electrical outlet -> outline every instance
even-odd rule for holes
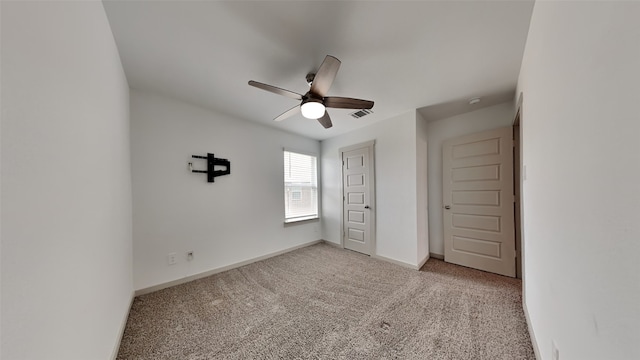
[[[177,254],[175,253],[171,253],[167,255],[167,259],[168,265],[172,265],[176,264],[177,260]]]
[[[192,261],[194,258],[194,251],[188,251],[186,254],[187,261]]]
[[[557,346],[553,340],[552,343],[552,360],[559,360],[559,351],[557,347]]]

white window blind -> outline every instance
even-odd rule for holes
[[[291,222],[316,218],[318,217],[318,199],[317,182],[317,157],[310,155],[297,153],[285,150],[284,153],[284,182],[285,222]]]

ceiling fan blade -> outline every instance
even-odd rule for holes
[[[357,109],[371,109],[375,103],[372,101],[352,98],[340,97],[325,97],[323,100],[325,107],[334,108]]]
[[[280,95],[288,97],[297,100],[302,100],[302,95],[288,90],[283,89],[270,85],[258,82],[252,80],[247,83],[250,85],[258,88],[264,90]]]
[[[323,116],[323,117],[317,119],[324,128],[327,129],[332,127],[332,122],[328,113],[328,112],[325,111],[325,113]]]
[[[300,105],[296,105],[296,106],[288,110],[280,115],[273,120],[275,121],[281,121],[296,114],[300,112]]]
[[[320,97],[324,97],[327,93],[332,84],[341,64],[340,60],[332,56],[327,55],[324,60],[317,72],[311,85],[310,92]]]

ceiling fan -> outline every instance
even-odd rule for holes
[[[304,95],[270,85],[250,80],[248,84],[258,88],[301,101],[299,104],[283,113],[274,119],[274,121],[280,121],[301,112],[304,117],[310,119],[317,119],[324,128],[328,128],[332,127],[331,119],[325,108],[362,109],[370,109],[375,105],[373,101],[342,97],[327,97],[326,95],[333,82],[341,63],[337,58],[327,55],[316,74],[310,73],[306,76],[307,83],[310,85],[310,90]]]

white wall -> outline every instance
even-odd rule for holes
[[[419,265],[425,262],[429,255],[429,235],[428,212],[428,122],[416,111],[416,173],[417,177],[416,182],[416,204],[417,208],[416,212],[417,218],[417,261]]]
[[[428,212],[429,220],[429,240],[431,253],[440,255],[444,255],[443,211],[442,178],[442,143],[450,138],[512,125],[515,114],[513,104],[509,103],[504,103],[463,114],[431,122],[427,124],[428,144],[428,186],[429,208]]]
[[[4,116],[4,112],[2,92],[2,86],[0,86],[0,207],[1,209],[2,199],[1,193],[2,185],[1,177],[2,169],[2,145],[1,147],[2,141],[2,119]],[[2,277],[0,273],[0,360],[2,357],[2,344],[3,342],[2,327]],[[2,268],[2,217],[0,212],[0,271]],[[0,41],[0,84],[2,84],[2,57],[1,40]],[[0,2],[0,40],[2,37],[2,6]]]
[[[353,132],[322,141],[323,225],[323,239],[339,244],[341,240],[340,218],[342,202],[341,185],[341,163],[339,148],[375,139],[376,231],[376,255],[405,263],[413,266],[417,265],[417,256],[416,171],[416,110],[376,123]]]
[[[640,353],[640,199],[640,123],[638,107],[640,103],[640,44],[640,2],[536,2],[518,85],[524,96],[522,111],[523,157],[527,177],[523,188],[526,309],[543,359],[552,359],[551,343],[556,342],[561,359],[640,359]]]
[[[320,154],[320,146],[318,141],[230,117],[165,97],[132,89],[131,97],[132,165],[134,198],[133,215],[135,289],[142,289],[220,268],[321,239],[321,221],[284,226],[284,192],[283,147]],[[232,174],[215,178],[215,183],[207,183],[205,174],[189,173],[186,163],[193,161],[195,169],[206,169],[206,160],[191,159],[191,155],[206,155],[207,152],[215,153],[216,157],[230,159]],[[167,262],[167,254],[178,253],[178,263],[170,267]],[[186,262],[186,251],[195,251],[194,261]]]
[[[107,359],[112,356],[132,298],[131,189],[130,166],[128,86],[101,2],[2,2],[2,176],[2,270],[2,359]]]

